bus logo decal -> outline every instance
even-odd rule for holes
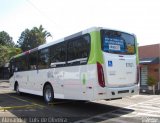
[[[86,74],[84,73],[82,77],[82,80],[84,86],[86,83]]]

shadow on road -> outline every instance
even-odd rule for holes
[[[115,111],[113,112],[119,111],[116,109],[119,109],[128,110],[124,113],[120,115],[124,115],[132,112],[135,110],[131,110],[123,108],[117,107],[110,105],[100,104],[102,103],[90,102],[79,101],[69,100],[60,100],[56,99],[53,104],[49,105],[45,104],[43,100],[43,97],[29,94],[24,94],[21,96],[20,96],[15,93],[3,93],[5,94],[0,94],[0,107],[14,107],[8,110],[8,111],[18,117],[65,117],[69,119],[71,121],[75,121],[84,119],[96,116],[96,115],[105,114],[107,115],[107,118],[113,118],[113,115],[109,116],[109,112],[108,114],[107,112]],[[16,108],[16,106],[22,106],[22,108]],[[27,105],[28,105],[32,106],[28,108]],[[96,120],[95,118],[95,122],[97,122],[97,118]],[[102,120],[98,120],[99,121],[103,120],[101,119]]]

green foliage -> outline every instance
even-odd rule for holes
[[[0,45],[0,66],[4,65],[8,60],[9,59],[8,56],[7,51],[8,53],[7,46],[4,46]]]
[[[45,30],[44,29],[41,24],[39,27],[40,28],[34,27],[30,30],[28,29],[26,29],[22,32],[20,37],[18,41],[17,42],[19,47],[24,51],[29,50],[33,48],[37,47],[42,44],[46,43],[46,38],[50,36],[51,36],[51,34]]]
[[[22,52],[20,48],[12,47],[10,47],[3,45],[4,46],[0,45],[0,66],[2,66],[6,63],[9,62],[9,59],[14,56]]]
[[[148,86],[152,86],[157,84],[157,82],[155,78],[151,76],[149,76],[147,82]]]
[[[25,51],[36,47],[42,44],[46,43],[46,38],[50,36],[51,36],[51,34],[45,30],[44,29],[41,24],[37,29],[37,27],[33,27],[31,30],[27,29],[26,29],[22,32],[20,37],[18,41],[18,45],[16,46],[13,41],[12,38],[13,37],[10,37],[8,33],[4,31],[0,32],[0,67],[2,66],[9,61],[10,58],[22,52],[23,51]],[[20,48],[17,48],[18,47]]]
[[[20,48],[14,47],[13,48],[11,47],[8,48],[8,53],[9,59],[14,56],[19,54],[23,52],[22,51]]]
[[[11,57],[20,53],[21,53],[21,49],[20,48],[16,48],[15,45],[15,44],[12,39],[12,37],[10,37],[8,33],[4,31],[1,31],[0,34],[0,67],[4,65],[4,64],[8,62]]]
[[[4,31],[1,31],[0,34],[0,67],[4,65],[4,64],[8,62],[11,57],[20,53],[21,51],[21,49],[20,48],[16,48],[15,45],[15,44],[12,39],[12,37],[10,37],[8,33]]]
[[[12,37],[10,37],[8,33],[4,31],[1,31],[0,34],[0,45],[5,45],[6,46],[13,47],[15,45],[12,39]]]

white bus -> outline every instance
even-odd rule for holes
[[[51,43],[42,45],[38,47],[25,52],[13,57],[10,61],[10,69],[11,73],[10,82],[12,88],[18,93],[22,92],[27,93],[43,96],[45,101],[48,103],[53,101],[54,98],[62,99],[81,100],[91,101],[105,99],[113,99],[120,98],[137,94],[139,90],[138,85],[138,55],[137,44],[135,36],[131,34],[120,31],[102,28],[100,27],[95,27],[80,32]]]

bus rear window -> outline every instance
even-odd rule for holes
[[[105,52],[113,53],[122,54],[135,54],[135,40],[134,36],[129,34],[117,31],[109,30],[101,30],[102,47],[102,50]]]

